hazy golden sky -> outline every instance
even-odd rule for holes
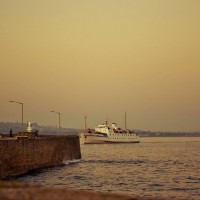
[[[0,90],[1,94],[0,103],[0,121],[21,121],[21,111],[20,105],[8,102],[9,100],[20,101],[24,103],[24,121],[36,122],[41,125],[56,125],[58,120],[56,114],[49,111],[53,110],[61,112],[61,126],[66,127],[80,128],[84,126],[84,115],[88,116],[88,125],[92,128],[105,120],[108,115],[109,122],[114,122],[123,127],[124,114],[126,110],[128,119],[128,128],[157,131],[193,131],[200,130],[200,0],[194,0],[27,0],[0,0]]]

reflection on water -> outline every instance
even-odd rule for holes
[[[200,193],[200,138],[184,137],[180,138],[177,137],[173,138],[141,138],[141,143],[137,144],[112,144],[90,145],[81,145],[82,159],[80,162],[69,163],[66,165],[54,168],[43,169],[38,173],[31,174],[17,178],[17,180],[46,185],[60,186],[70,188],[97,191],[118,192],[145,197],[157,197],[183,199],[199,199]]]

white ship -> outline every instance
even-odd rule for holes
[[[127,129],[124,130],[120,128],[118,128],[116,123],[112,123],[111,129],[110,126],[109,128],[107,121],[105,124],[99,125],[98,126],[98,127],[92,130],[93,129],[89,129],[83,133],[80,133],[80,143],[83,144],[92,144],[111,143],[139,143],[140,141],[139,135],[138,135],[134,132],[131,131]]]

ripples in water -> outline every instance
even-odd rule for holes
[[[200,161],[200,138],[142,138],[142,142],[138,144],[114,144],[92,145],[81,145],[82,156],[82,160],[71,162],[66,162],[66,165],[59,166],[59,167],[43,169],[33,174],[28,174],[25,176],[18,177],[17,180],[39,184],[64,187],[76,189],[97,191],[110,192],[117,192],[129,194],[135,196],[164,198],[169,199],[199,199],[200,193],[200,169],[199,165]]]

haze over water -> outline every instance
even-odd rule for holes
[[[111,122],[115,122],[122,126],[124,117],[124,112],[127,111],[127,122],[130,129],[135,129],[155,131],[200,131],[200,92],[199,88],[200,60],[200,0],[194,0],[55,0],[19,0],[15,1],[9,0],[0,0],[0,89],[1,93],[0,104],[0,121],[7,122],[21,122],[21,110],[20,105],[8,103],[9,100],[24,102],[24,122],[35,122],[41,125],[58,125],[57,116],[49,111],[54,110],[61,113],[61,127],[84,128],[84,116],[88,115],[88,126],[92,128],[100,123],[104,122],[107,116]]]
[[[141,143],[137,144],[114,144],[92,145],[81,145],[82,156],[82,160],[69,164],[60,167],[44,169],[38,172],[24,176],[16,178],[16,180],[37,184],[56,186],[65,187],[74,189],[89,190],[93,191],[125,193],[133,196],[148,197],[158,197],[158,199],[199,199],[200,193],[200,149],[200,138],[196,137],[177,137],[169,138],[141,138]]]

